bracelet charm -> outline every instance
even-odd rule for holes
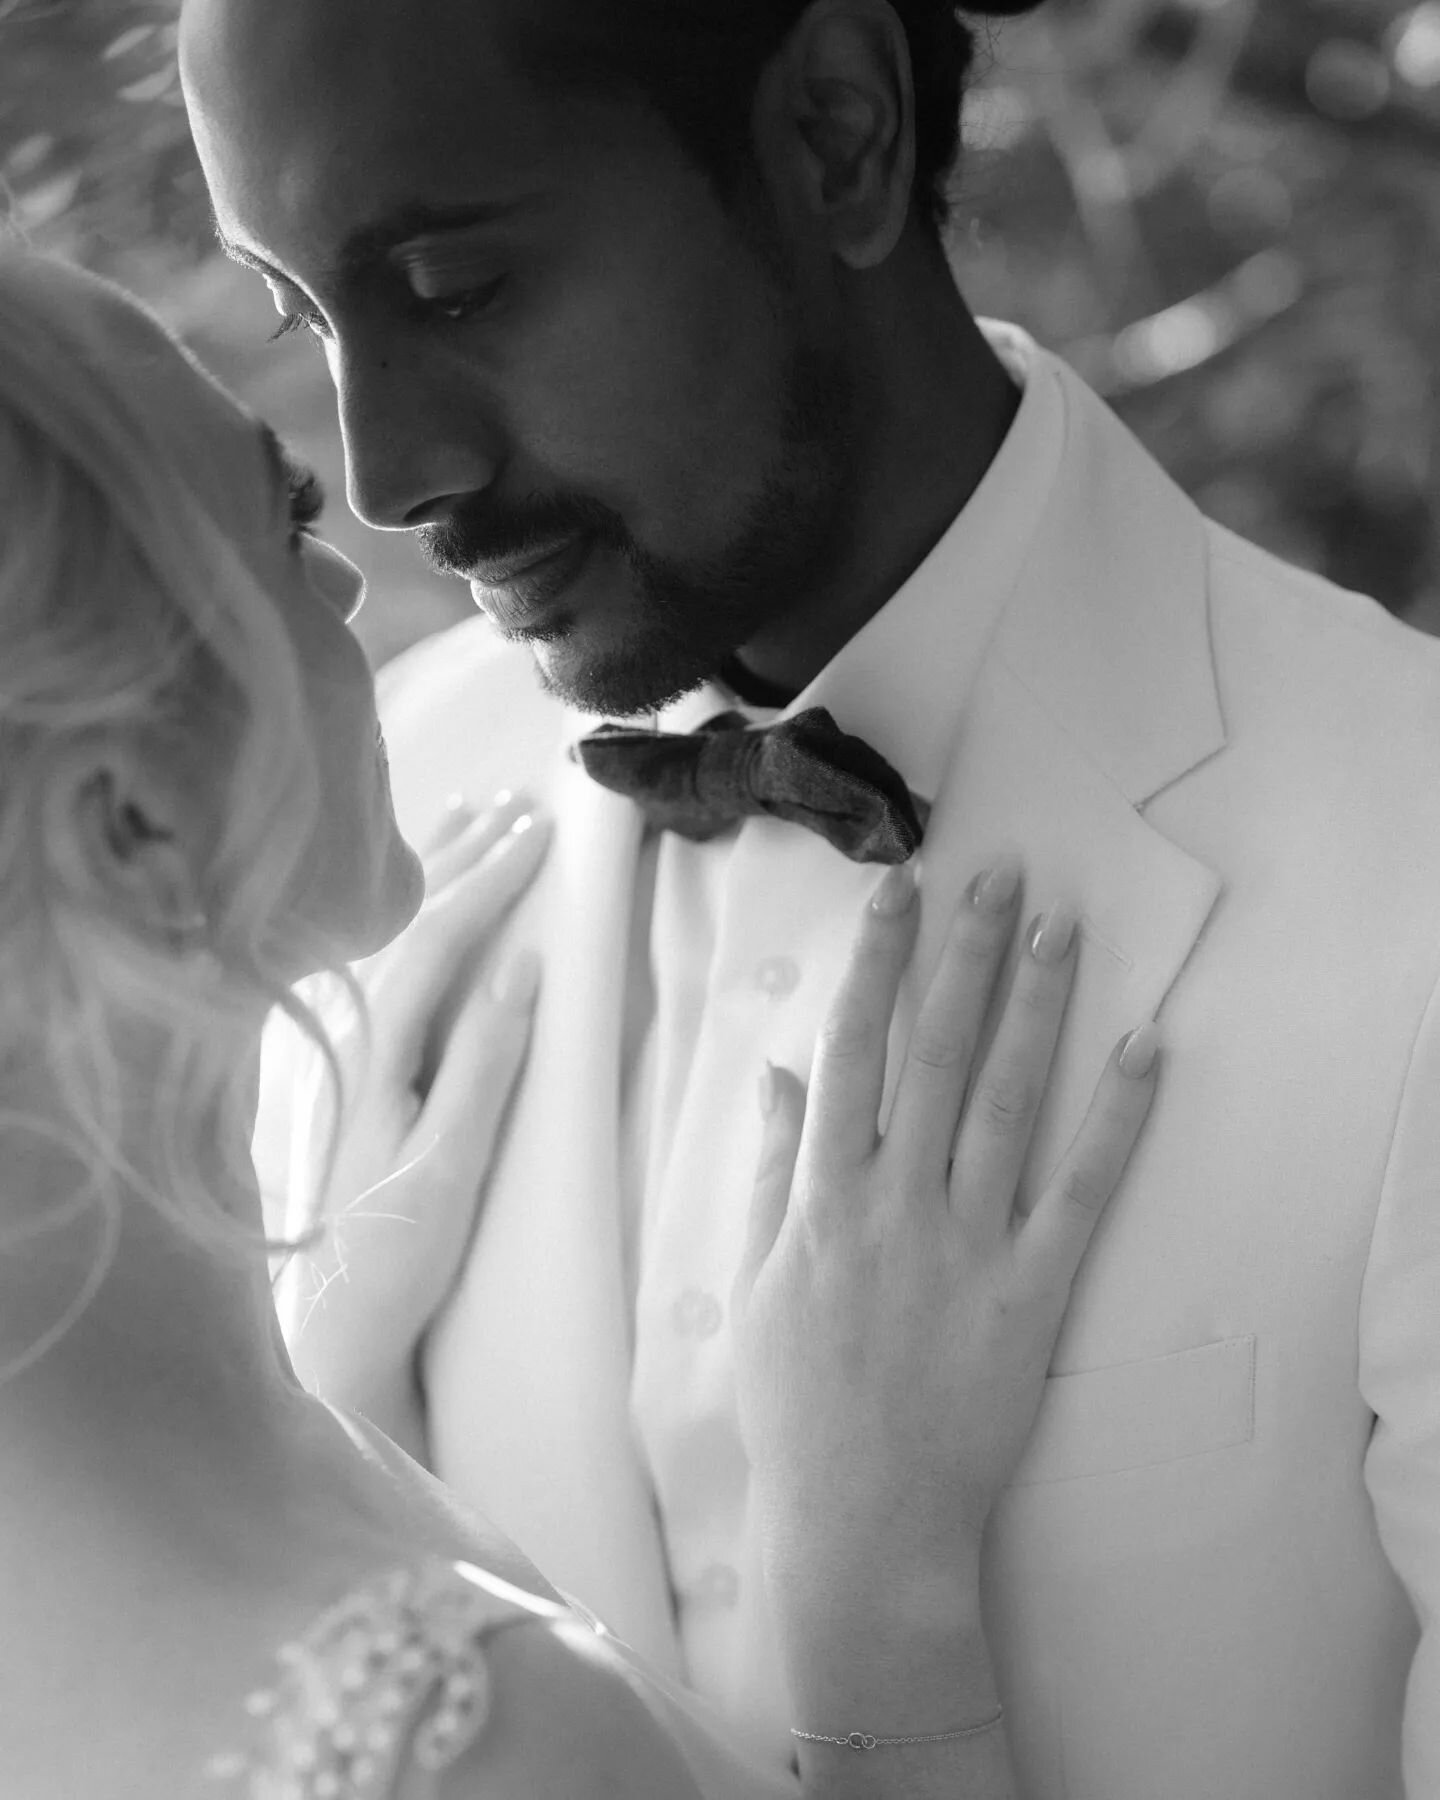
[[[791,1728],[791,1736],[799,1740],[832,1745],[838,1748],[867,1752],[877,1748],[927,1744],[962,1739],[988,1731],[1000,1722],[1004,1715],[1003,1706],[991,1717],[977,1724],[946,1732],[885,1737],[857,1730],[842,1736],[832,1736]]]

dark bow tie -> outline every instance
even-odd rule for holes
[[[898,772],[864,741],[841,731],[828,711],[817,707],[764,727],[749,727],[742,713],[725,712],[689,734],[669,734],[608,724],[578,741],[573,754],[595,781],[636,801],[651,824],[701,842],[715,836],[746,816],[767,815],[796,823],[818,833],[852,861],[896,864],[905,862],[921,844],[927,805],[910,794]]]

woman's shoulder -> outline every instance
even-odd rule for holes
[[[523,1592],[473,1564],[433,1556],[371,1575],[330,1602],[300,1634],[275,1649],[270,1678],[238,1704],[235,1742],[211,1759],[206,1771],[215,1800],[361,1800],[407,1793],[410,1769],[433,1774],[457,1762],[486,1729],[492,1707],[491,1646],[516,1625],[555,1627],[568,1615],[552,1602]]]

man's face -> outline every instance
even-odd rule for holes
[[[848,503],[848,394],[836,331],[788,269],[784,243],[741,224],[657,116],[637,102],[542,92],[506,52],[504,0],[189,0],[181,53],[192,120],[221,230],[237,254],[261,268],[283,313],[304,319],[321,343],[337,393],[352,507],[373,526],[416,530],[438,566],[471,579],[477,601],[504,633],[529,641],[546,685],[593,712],[643,711],[700,682],[723,657],[817,590],[838,550]]]

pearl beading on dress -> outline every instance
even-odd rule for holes
[[[246,1800],[379,1800],[392,1786],[402,1750],[419,1769],[440,1770],[456,1760],[484,1729],[490,1708],[490,1680],[483,1647],[501,1629],[547,1616],[549,1609],[517,1611],[499,1618],[483,1572],[464,1564],[438,1561],[390,1571],[349,1594],[319,1617],[301,1639],[282,1646],[275,1657],[280,1671],[276,1685],[250,1693],[243,1707],[254,1723],[255,1748],[214,1756],[204,1772]]]

